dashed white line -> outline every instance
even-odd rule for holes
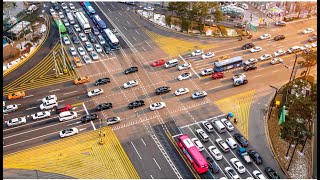
[[[210,90],[218,88],[223,87],[222,85],[218,86],[217,86],[213,88],[209,89]]]
[[[140,33],[136,30],[135,29],[136,33],[140,35]]]
[[[56,89],[54,90],[50,90],[49,92],[59,91],[61,89]]]
[[[34,109],[39,107],[30,107],[32,108],[28,108],[25,110],[29,110]]]
[[[253,77],[255,78],[260,76],[262,75],[257,75],[255,76]]]
[[[153,159],[154,161],[160,170],[161,170],[161,168],[155,159],[154,157]]]
[[[149,176],[153,179],[154,179],[152,175]]]
[[[137,41],[135,37],[132,36],[132,38],[136,41]]]
[[[129,23],[131,22],[127,21],[126,20],[127,24],[131,24]]]
[[[146,146],[146,144],[142,138],[141,139],[142,141],[145,146]]]
[[[63,102],[65,101],[63,100],[59,100],[61,101],[56,101],[60,103]]]
[[[124,26],[123,26],[126,31],[127,31],[127,28]]]
[[[112,10],[108,9],[109,12],[112,12],[110,11]]]
[[[123,15],[119,12],[117,13],[121,16]]]
[[[147,45],[151,48],[153,47],[146,41],[145,41]]]
[[[280,70],[273,70],[275,71],[271,71],[274,73]]]
[[[104,5],[105,5],[103,1],[102,3]]]
[[[148,51],[143,47],[142,48],[144,51]]]
[[[65,95],[77,92],[79,91],[73,91],[71,92],[66,93],[62,94]]]
[[[23,98],[31,97],[35,95],[28,95],[30,96],[26,96]]]
[[[112,7],[115,7],[113,6],[115,5],[111,4]]]
[[[131,143],[132,145],[138,155],[140,159],[142,159],[139,153],[132,142]]]

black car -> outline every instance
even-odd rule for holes
[[[158,95],[172,91],[171,90],[171,88],[169,87],[163,86],[164,87],[160,87],[156,89],[155,88],[155,93]]]
[[[265,171],[267,175],[270,179],[280,179],[280,176],[276,173],[278,172],[275,172],[272,168],[268,167],[267,168],[266,166]]]
[[[244,66],[243,70],[246,71],[253,70],[257,68],[254,64],[252,64]]]
[[[110,54],[112,50],[111,49],[109,46],[110,45],[104,44],[106,45],[102,46],[104,50],[107,54]]]
[[[80,42],[79,38],[75,35],[73,35],[72,38],[73,43],[75,44],[79,44]]]
[[[56,4],[54,4],[54,9],[56,10],[60,10],[59,6]]]
[[[218,173],[219,172],[219,168],[212,158],[210,157],[208,157],[206,158],[209,165],[209,169],[214,173]]]
[[[96,114],[89,114],[82,116],[81,121],[83,123],[94,120],[98,119],[98,115]]]
[[[89,35],[89,39],[91,43],[95,43],[96,42],[95,35],[94,37],[93,33],[90,32]]]
[[[71,27],[66,27],[67,31],[69,35],[73,35],[74,33]]]
[[[110,78],[100,78],[102,79],[97,79],[99,80],[95,81],[95,86],[98,86],[104,84],[112,82],[110,80]]]
[[[285,36],[283,35],[276,35],[278,36],[274,37],[275,42],[276,41],[285,39]]]
[[[248,153],[249,155],[253,160],[256,164],[262,164],[262,162],[263,162],[261,157],[257,152],[253,150],[249,150]]]
[[[138,67],[131,67],[127,69],[124,71],[125,74],[129,74],[135,72],[139,71],[138,70]]]
[[[112,108],[112,103],[101,103],[103,104],[98,104],[100,105],[96,106],[96,110],[98,111],[102,111],[103,110]]]
[[[240,133],[236,133],[233,135],[234,139],[238,141],[242,147],[247,147],[248,145],[248,141],[244,138],[245,137],[240,134]]]
[[[317,41],[317,36],[315,35],[308,39],[309,42],[312,42]]]
[[[128,104],[128,107],[131,109],[143,106],[145,105],[145,102],[142,100],[138,100],[133,102],[132,102]]]
[[[235,27],[239,28],[243,28],[241,29],[245,28],[246,25],[241,23],[237,23],[235,26]]]
[[[93,34],[98,35],[100,34],[99,30],[95,27],[93,27],[92,30]]]
[[[248,49],[255,47],[256,46],[252,43],[248,43],[242,46],[242,48],[243,50]]]

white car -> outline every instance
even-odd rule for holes
[[[201,122],[205,129],[209,132],[213,132],[214,130],[212,124],[206,120]]]
[[[198,138],[193,138],[191,139],[192,141],[198,149],[200,152],[204,150],[205,149],[203,145]]]
[[[202,55],[202,59],[206,59],[214,57],[216,55],[212,52],[208,52],[208,53]]]
[[[238,146],[238,145],[233,138],[226,138],[226,142],[229,146],[230,147],[233,149],[237,148]]]
[[[133,87],[138,85],[138,81],[136,80],[132,80],[126,83],[125,82],[123,86],[125,89]]]
[[[6,121],[7,126],[10,127],[19,125],[27,123],[26,122],[26,118],[24,117],[18,117],[20,118],[16,118]]]
[[[50,8],[50,14],[52,15],[56,13],[54,9],[52,8]]]
[[[301,45],[301,50],[311,49],[312,48],[311,44],[306,44],[302,46]]]
[[[119,123],[121,121],[120,117],[110,117],[106,119],[107,123],[107,125],[111,125],[117,123]]]
[[[180,71],[186,69],[190,69],[191,68],[191,64],[189,63],[185,63],[187,64],[183,64],[179,66],[178,67],[179,72]]]
[[[74,28],[76,32],[80,32],[81,30],[80,26],[77,24],[76,25],[75,23]]]
[[[225,118],[222,118],[221,121],[225,126],[228,131],[233,131],[234,129],[234,127],[230,121]]]
[[[52,99],[53,100],[49,100],[45,102],[40,105],[40,110],[46,110],[51,109],[58,106],[58,102],[57,104],[56,100]]]
[[[79,130],[77,128],[73,127],[74,128],[70,128],[60,131],[60,133],[59,134],[61,138],[71,136],[79,133]]]
[[[85,55],[85,52],[83,48],[82,47],[78,47],[78,51],[81,56]]]
[[[274,57],[276,57],[284,55],[286,52],[285,50],[281,49],[280,49],[275,52],[274,53]]]
[[[69,3],[69,8],[72,10],[76,9],[75,8],[75,6],[71,3]]]
[[[79,36],[82,42],[83,40],[83,42],[87,41],[87,36],[83,33],[79,33]]]
[[[197,99],[202,98],[207,96],[207,93],[204,91],[198,91],[192,94],[192,99]]]
[[[271,38],[271,35],[269,34],[264,34],[260,36],[261,41],[262,40]]]
[[[314,48],[315,47],[317,47],[317,42],[313,43],[310,45]]]
[[[103,89],[97,88],[99,89],[95,89],[89,92],[88,93],[88,97],[96,96],[104,93]]]
[[[251,48],[250,51],[252,53],[262,51],[262,48],[258,46]]]
[[[204,142],[208,141],[209,137],[205,132],[203,129],[195,129],[195,133],[199,136],[200,136],[202,141]]]
[[[42,103],[44,103],[50,100],[58,101],[57,100],[57,96],[55,95],[50,95],[42,99]]]
[[[236,74],[238,75],[234,75],[232,79],[234,80],[241,77],[244,79],[246,78],[246,75],[244,74]]]
[[[71,43],[68,37],[66,36],[64,36],[63,39],[64,43],[67,45],[71,44]]]
[[[214,71],[212,68],[208,68],[210,69],[206,69],[200,72],[201,75],[204,76],[210,75],[215,72]]]
[[[249,9],[247,4],[243,3],[239,5],[239,7],[245,10],[248,10]]]
[[[243,174],[241,173],[245,173],[246,170],[242,163],[236,158],[231,158],[230,161],[231,163],[238,172],[238,173]]]
[[[64,18],[64,15],[62,11],[61,11],[57,14],[59,14],[59,18],[62,19]]]
[[[280,58],[275,58],[270,61],[270,62],[272,65],[280,63],[283,63],[283,60]]]
[[[66,19],[62,19],[63,23],[66,27],[70,26],[70,24],[68,20]]]
[[[94,44],[94,46],[97,52],[100,53],[102,52],[102,48],[101,45],[97,44]]]
[[[101,45],[105,44],[105,41],[102,35],[98,35],[98,40]]]
[[[18,111],[18,105],[14,104],[10,105],[8,105],[3,107],[3,113],[7,113],[16,111],[17,109]]]
[[[65,3],[61,3],[62,10],[63,9],[68,9],[67,5]]]
[[[69,49],[70,53],[72,56],[76,56],[77,54],[77,53],[74,47],[70,47]]]
[[[185,72],[187,73],[184,73],[178,76],[178,78],[177,78],[179,81],[188,79],[192,77],[192,74],[189,72]]]
[[[93,51],[91,52],[90,53],[90,54],[93,60],[99,60],[99,57],[97,53]]]
[[[190,54],[193,56],[203,55],[201,54],[203,54],[203,50],[196,50]]]
[[[161,109],[167,106],[166,105],[164,102],[157,102],[155,103],[154,103],[150,105],[150,109],[151,111]]]
[[[261,61],[267,60],[272,58],[271,54],[265,54],[259,57],[260,62]]]
[[[85,46],[88,52],[95,50],[93,48],[93,47],[90,42],[85,42]]]
[[[153,8],[149,6],[148,7],[144,7],[144,10],[149,11],[154,11],[154,8]]]
[[[189,93],[189,89],[187,88],[180,88],[176,90],[174,94],[177,96]]]
[[[266,179],[266,178],[260,171],[256,170],[255,169],[252,173],[254,178],[257,179]]]
[[[308,28],[303,31],[304,34],[308,34],[314,32],[314,29],[312,28]]]
[[[83,57],[82,57],[84,62],[87,64],[92,63],[92,62],[89,56],[87,55],[83,55]]]
[[[35,114],[33,114],[30,116],[34,119],[33,120],[43,119],[42,118],[50,117],[51,115],[50,111],[42,111],[44,112],[39,112]]]
[[[245,66],[246,65],[254,64],[258,62],[259,61],[255,58],[251,58],[244,62]]]
[[[223,158],[221,153],[217,148],[216,146],[212,145],[213,146],[209,146],[208,149],[208,150],[213,157],[217,160],[221,160]]]
[[[242,179],[240,177],[233,168],[229,167],[227,167],[223,170],[225,170],[227,176],[231,179]]]

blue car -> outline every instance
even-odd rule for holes
[[[218,173],[219,171],[219,167],[217,165],[211,157],[207,157],[206,159],[207,159],[209,165],[209,169],[214,173]]]

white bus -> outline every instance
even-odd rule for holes
[[[107,40],[109,45],[110,45],[112,49],[120,49],[119,45],[119,41],[115,35],[113,34],[111,30],[107,28],[108,29],[103,29],[103,34]]]
[[[75,14],[78,21],[81,27],[84,31],[85,33],[89,33],[91,30],[90,24],[89,24],[88,20],[83,13],[84,12],[76,12]]]
[[[69,12],[67,14],[67,19],[69,20],[70,24],[75,24],[75,21],[72,14]]]

